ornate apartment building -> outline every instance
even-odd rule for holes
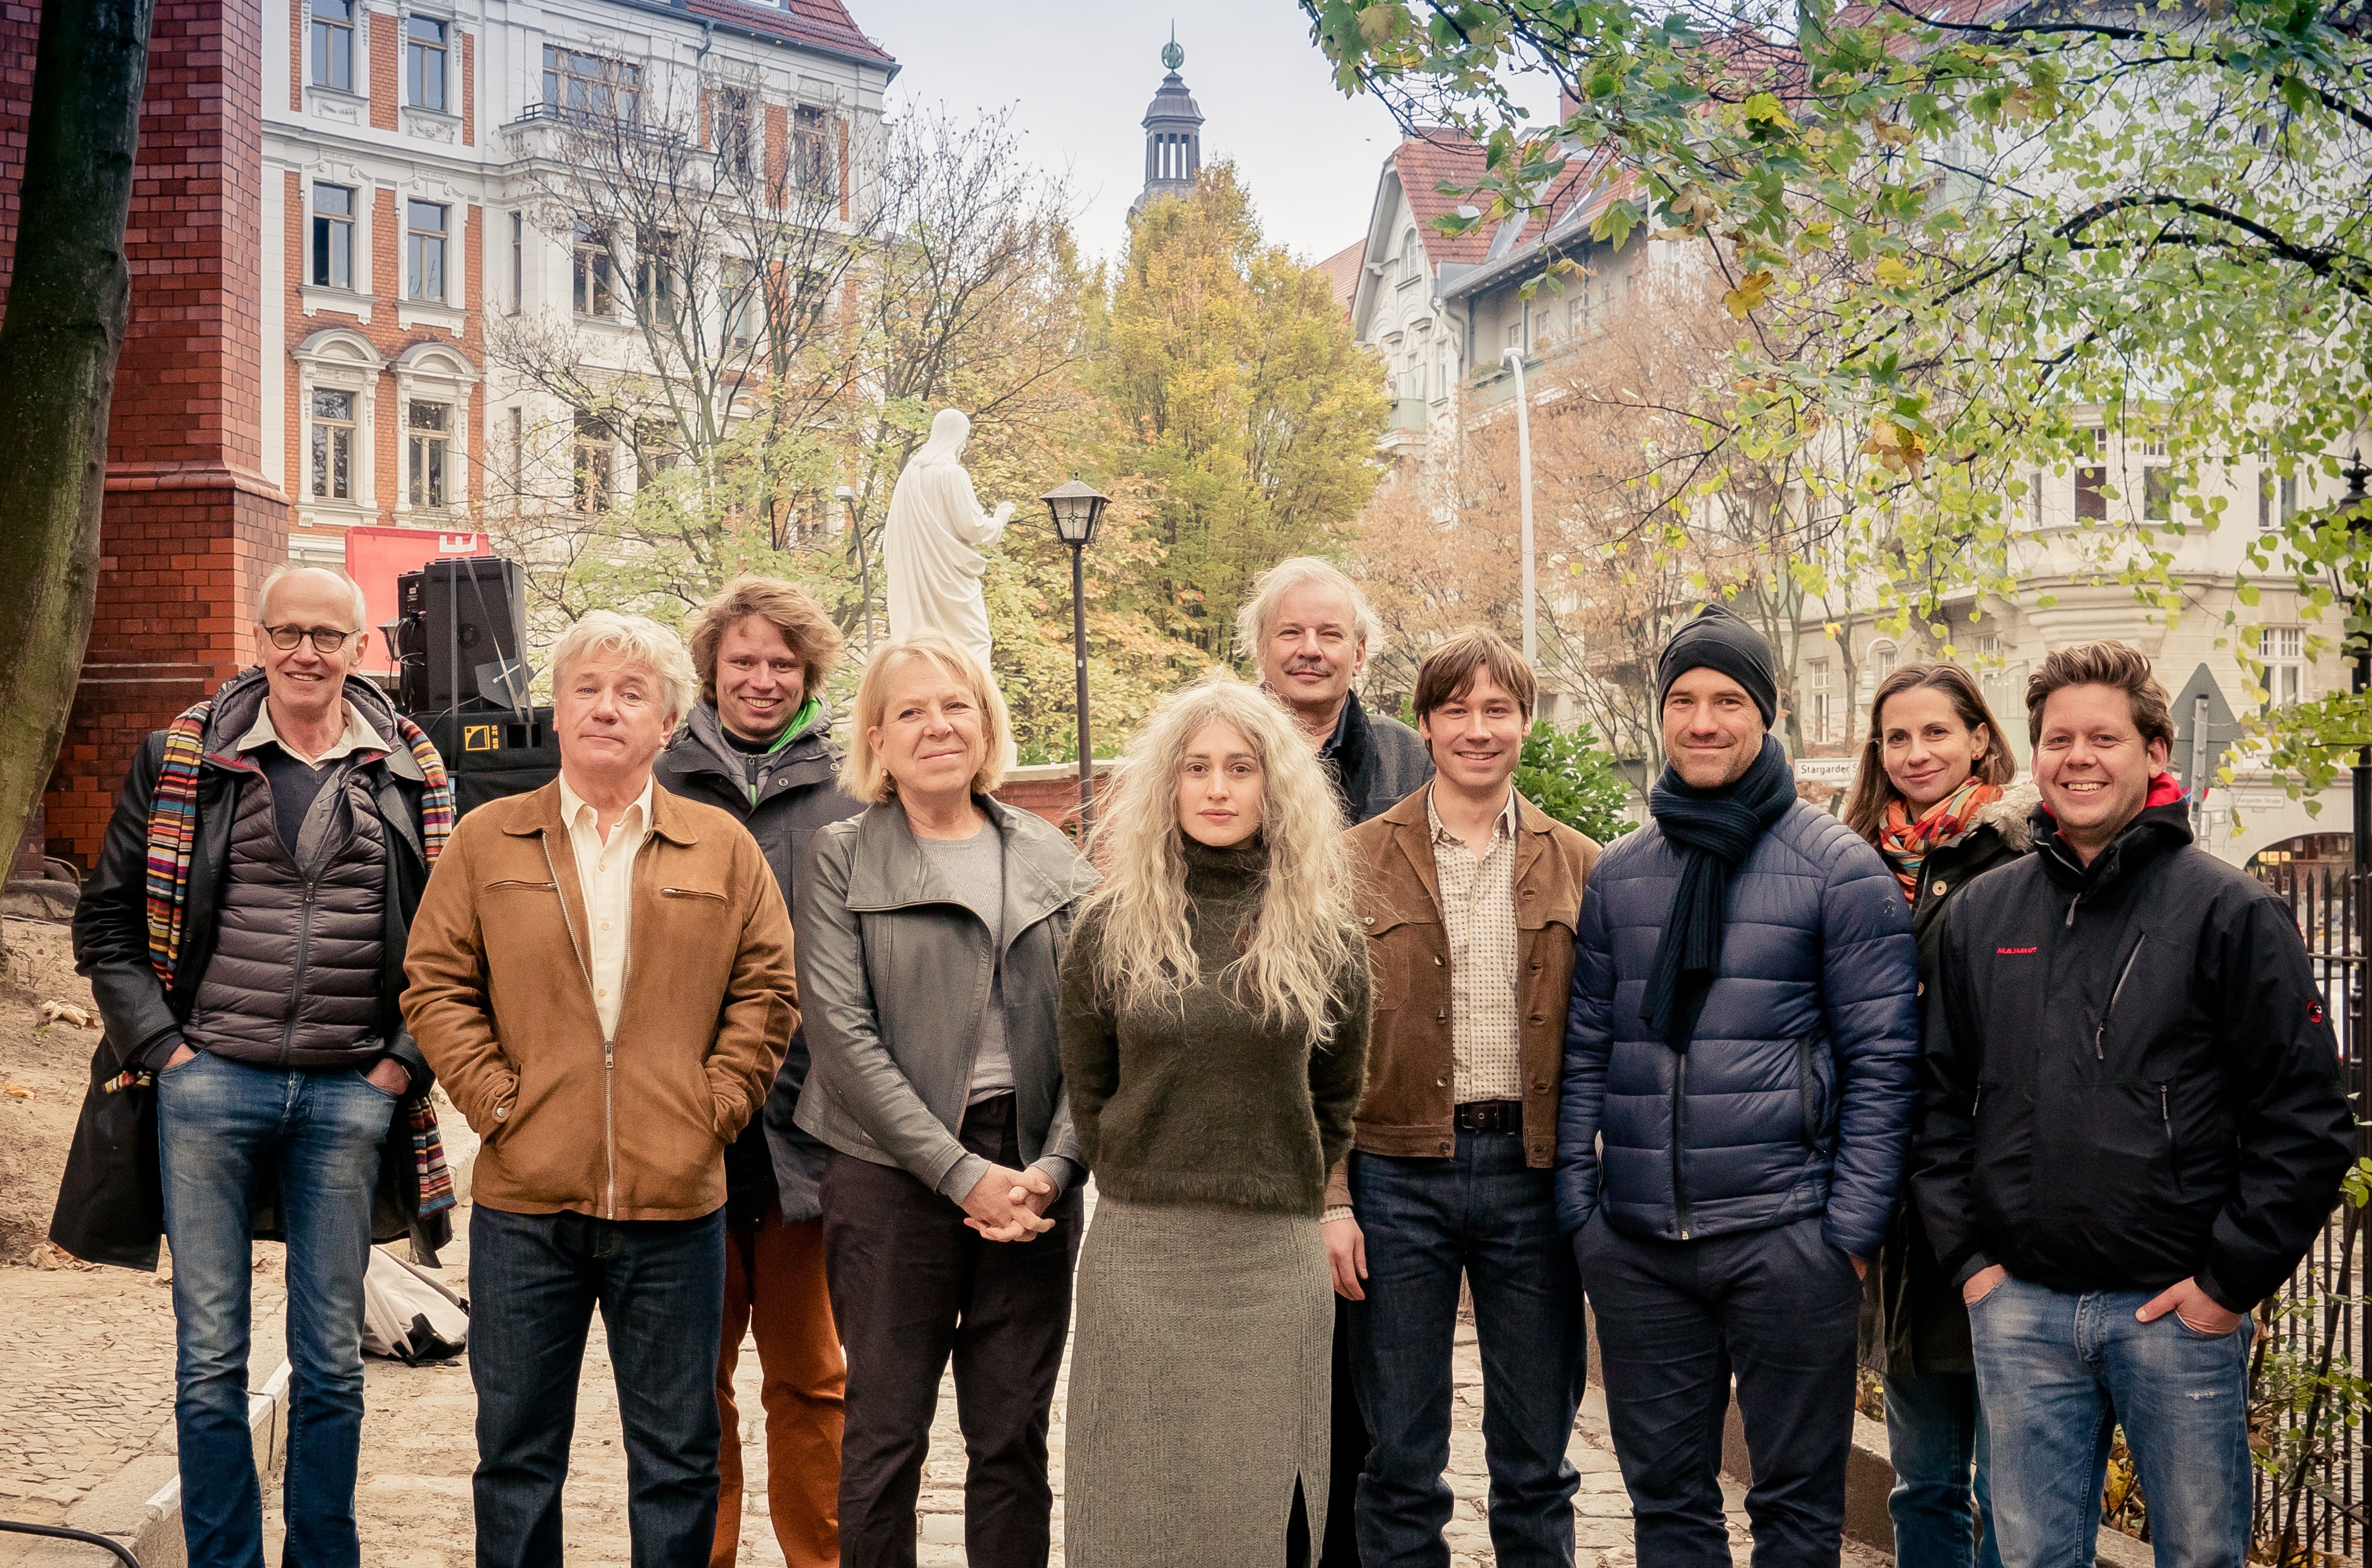
[[[472,530],[477,509],[516,468],[521,435],[562,418],[489,359],[490,323],[504,317],[544,318],[577,333],[593,353],[630,362],[634,327],[620,318],[622,257],[590,252],[552,203],[552,161],[571,156],[571,128],[588,121],[645,122],[644,135],[692,134],[719,156],[796,165],[847,190],[898,64],[861,31],[840,0],[787,0],[781,6],[703,0],[264,0],[261,466],[290,501],[289,556],[339,564],[354,525]]]

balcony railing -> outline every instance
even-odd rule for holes
[[[540,124],[588,131],[600,135],[670,146],[682,145],[686,140],[680,133],[669,127],[647,125],[637,117],[621,117],[614,113],[540,101],[529,104],[505,129],[518,130]]]

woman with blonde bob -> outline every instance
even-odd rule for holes
[[[812,1063],[795,1121],[831,1149],[820,1187],[830,1294],[848,1360],[838,1511],[844,1568],[913,1563],[916,1501],[941,1376],[951,1356],[969,1462],[964,1511],[968,1560],[980,1564],[1044,1564],[1051,1546],[1047,1431],[1067,1326],[1084,1176],[1057,1040],[1060,970],[1076,907],[1093,877],[1060,830],[993,797],[1008,724],[1005,703],[980,661],[942,634],[924,632],[878,648],[859,681],[843,787],[868,808],[817,831],[795,887],[799,997]]]
[[[1061,1048],[1082,1151],[1098,1177],[1099,1204],[1081,1258],[1066,1447],[1065,1552],[1074,1568],[1268,1568],[1284,1561],[1290,1522],[1303,1511],[1309,1539],[1324,1539],[1333,1305],[1320,1218],[1326,1173],[1349,1147],[1368,1028],[1369,982],[1333,788],[1306,739],[1276,701],[1230,678],[1215,678],[1162,703],[1132,741],[1104,803],[1095,845],[1105,880],[1087,902],[1064,972]]]

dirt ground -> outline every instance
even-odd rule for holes
[[[26,1263],[46,1232],[99,1033],[62,1024],[41,1029],[38,1005],[46,1000],[89,1007],[89,987],[73,970],[69,928],[63,924],[12,919],[0,922],[0,939],[8,947],[11,984],[0,988],[0,1266]]]

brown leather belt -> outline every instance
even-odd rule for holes
[[[1518,1134],[1522,1132],[1522,1102],[1518,1100],[1490,1100],[1461,1103],[1455,1107],[1454,1124],[1460,1131],[1482,1132]]]

